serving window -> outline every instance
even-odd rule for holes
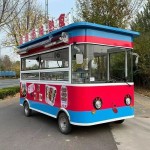
[[[26,58],[22,58],[21,63],[21,70],[35,70],[39,69],[39,64],[38,57],[40,56],[37,55],[35,56],[28,57]]]
[[[69,66],[69,52],[68,48],[66,48],[59,50],[55,51],[42,54],[39,54],[34,56],[23,58],[22,57],[21,64],[21,69],[22,71],[27,70],[34,70],[43,69],[60,68],[68,68]]]
[[[57,68],[68,68],[69,66],[69,61],[68,63],[69,59],[69,53],[68,48],[64,48],[66,49],[58,50],[53,52],[42,54],[40,56],[41,60],[40,64],[40,68],[44,69]]]
[[[21,79],[24,80],[39,80],[58,81],[69,81],[69,70],[68,72],[69,64],[69,48],[65,48],[63,49],[54,51],[41,54],[33,55],[35,56],[26,57],[21,59]],[[59,67],[60,69],[60,70],[58,69]]]

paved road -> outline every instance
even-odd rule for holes
[[[0,88],[11,87],[19,85],[20,81],[19,79],[0,79]]]
[[[33,116],[28,118],[24,116],[23,109],[18,104],[18,97],[10,100],[1,101],[0,104],[0,150],[30,150],[28,149],[35,150],[61,150],[118,150],[149,150],[150,145],[149,140],[150,142],[150,99],[143,97],[136,93],[136,118],[127,120],[124,124],[120,125],[112,124],[106,124],[89,127],[74,127],[73,132],[69,135],[64,135],[59,132],[57,128],[57,124],[56,120],[44,115],[34,112]]]
[[[70,135],[64,135],[59,132],[57,128],[57,124],[56,120],[44,115],[34,112],[33,116],[28,118],[24,116],[23,108],[18,105],[18,100],[12,100],[14,101],[6,100],[8,101],[4,101],[0,102],[0,150],[56,150],[118,150],[111,132],[109,124],[100,125],[96,126],[88,127],[75,127]]]
[[[135,98],[135,118],[133,119],[126,120],[125,123],[120,126],[114,126],[114,124],[111,125],[113,135],[116,142],[119,150],[150,150],[150,98],[148,98],[136,93]]]

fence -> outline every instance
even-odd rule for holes
[[[0,77],[16,77],[16,72],[14,71],[0,71]]]

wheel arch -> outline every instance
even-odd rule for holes
[[[25,103],[28,103],[30,109],[30,104],[28,100],[26,98],[23,103],[23,107]]]
[[[65,113],[68,117],[70,123],[70,116],[68,112],[65,108],[60,108],[59,112],[58,112],[56,117],[57,117],[58,120],[58,116],[61,114],[59,113],[63,113],[61,112]]]

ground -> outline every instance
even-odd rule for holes
[[[117,145],[118,149],[119,150],[149,150],[150,148],[150,142],[149,144],[150,138],[150,98],[142,95],[138,93],[136,93],[135,96],[135,118],[133,119],[126,120],[124,124],[121,125],[123,126],[115,126],[113,123],[111,126],[113,135]]]
[[[47,116],[34,112],[32,117],[28,117],[28,118],[24,116],[23,107],[19,106],[19,95],[14,97],[10,97],[0,102],[0,121],[1,119],[0,128],[0,150],[30,150],[28,149],[35,150],[33,149],[40,150],[42,149],[47,150],[92,150],[90,149],[97,150],[149,150],[150,145],[149,140],[150,142],[150,98],[144,96],[137,93],[135,95],[135,117],[131,119],[126,120],[122,125],[117,125],[113,123],[99,125],[95,126],[87,127],[74,127],[72,133],[68,135],[64,135],[59,132],[57,126],[57,121]]]
[[[140,94],[143,95],[150,97],[150,89],[142,88],[139,87],[135,87],[135,91]]]

